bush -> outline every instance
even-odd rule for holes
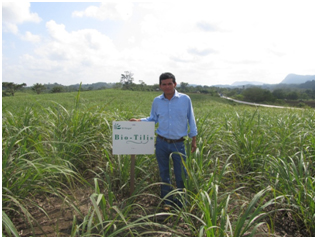
[[[64,91],[64,87],[62,86],[56,86],[52,88],[51,93],[59,93]]]

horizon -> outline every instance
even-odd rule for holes
[[[268,85],[290,84],[303,84],[301,83],[282,83],[283,81],[282,79],[282,81],[278,83],[274,83],[270,84],[261,82],[243,81],[237,81],[230,84],[209,85],[193,84],[188,83],[189,82],[184,82],[189,84],[187,85],[196,87],[199,86],[205,86],[209,87],[222,86],[241,86],[246,84],[249,85],[259,86]],[[82,84],[83,85],[102,84],[107,84],[114,85],[121,82],[108,82],[98,81],[100,82],[82,83],[76,83],[69,85],[64,85],[60,83],[55,82],[53,83],[47,82],[49,83],[45,83],[42,85],[52,85],[57,84],[68,87],[70,86],[74,86]],[[315,75],[304,75],[288,74],[287,76],[293,75],[302,77],[303,76],[314,76],[315,78]],[[158,83],[154,83],[154,84],[147,84],[145,85],[151,86],[158,85]],[[178,82],[177,86],[175,87],[180,87],[180,83],[182,83],[182,82]],[[306,82],[311,81],[315,81],[315,79],[311,80],[307,80]],[[236,83],[244,83],[240,85],[239,85]],[[31,87],[34,85],[28,86],[28,85],[25,87]],[[251,84],[253,83],[258,83],[256,84]],[[283,78],[286,79],[286,78],[287,77]],[[133,83],[136,84],[138,83]]]

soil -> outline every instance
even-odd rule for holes
[[[50,197],[37,199],[39,204],[46,211],[49,217],[45,215],[37,209],[30,210],[31,213],[40,226],[34,226],[33,230],[30,226],[25,224],[21,218],[15,218],[12,220],[18,231],[21,237],[26,237],[32,236],[41,237],[70,237],[74,216],[76,216],[77,221],[81,221],[79,213],[74,213],[75,211],[72,207],[67,205],[59,197]],[[261,236],[296,237],[310,236],[309,233],[304,230],[298,230],[296,224],[292,218],[291,213],[280,212],[274,219],[274,234],[270,234],[266,225],[265,224],[258,228],[257,238]],[[87,188],[86,189],[80,188],[76,190],[74,195],[76,204],[84,216],[88,213],[88,209],[92,206],[89,197],[93,193],[91,189]],[[149,196],[145,196],[135,199],[140,205],[148,211],[144,212],[148,214],[155,214],[157,211],[157,205],[159,204],[159,200]],[[172,226],[171,218],[169,219],[165,216],[158,216],[152,219],[153,221],[165,224],[165,226]],[[177,231],[184,236],[192,236],[190,230],[187,225],[182,225],[181,220]],[[159,233],[158,234],[142,235],[148,237],[167,237],[174,236],[167,232],[165,234]],[[162,227],[157,229],[162,231]],[[266,222],[270,225],[272,222]]]
[[[68,205],[59,198],[53,196],[51,197],[47,197],[39,198],[37,202],[46,212],[48,214],[48,218],[43,212],[41,212],[36,208],[30,208],[29,211],[32,215],[39,225],[37,226],[35,225],[33,229],[28,225],[20,218],[15,218],[12,220],[18,231],[21,237],[27,237],[31,236],[42,237],[70,237],[74,216],[79,217],[79,213],[75,212],[74,208]],[[77,189],[74,195],[76,204],[79,209],[82,213],[84,215],[88,213],[88,210],[91,206],[89,198],[92,193],[93,193],[91,189],[85,188],[87,189]]]
[[[310,234],[305,228],[304,225],[298,225],[295,221],[293,216],[291,212],[281,212],[277,213],[274,219],[275,233],[276,235],[286,237],[315,237],[315,234],[311,235]],[[266,222],[269,223],[271,222]]]

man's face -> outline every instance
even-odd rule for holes
[[[161,80],[160,88],[164,93],[165,95],[169,95],[174,94],[175,89],[176,85],[176,81],[175,83],[173,83],[173,79],[169,78],[170,79]]]

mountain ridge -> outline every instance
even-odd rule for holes
[[[279,83],[282,84],[302,84],[308,81],[316,80],[315,79],[315,75],[302,75],[292,74],[288,74],[282,82]]]
[[[302,84],[309,81],[315,80],[315,75],[302,75],[292,74],[288,74],[279,84]],[[267,83],[254,81],[237,81],[233,83],[232,82],[231,86],[235,86],[250,85],[267,85]]]

